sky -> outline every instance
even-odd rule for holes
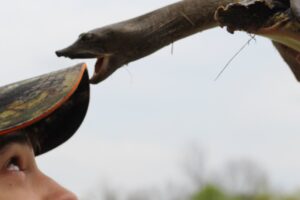
[[[246,159],[252,160],[265,169],[277,187],[287,189],[296,189],[300,184],[300,161],[299,157],[300,147],[299,121],[300,117],[300,86],[269,40],[261,37],[256,37],[234,60],[218,81],[213,80],[226,63],[250,38],[246,33],[228,34],[225,29],[217,28],[212,30],[206,31],[174,43],[174,54],[169,46],[145,58],[132,63],[120,69],[105,81],[97,85],[91,87],[91,100],[87,116],[76,135],[62,146],[38,158],[38,163],[44,172],[80,196],[84,195],[99,185],[111,184],[123,188],[134,188],[160,185],[169,181],[180,181],[184,178],[182,166],[188,149],[193,144],[199,145],[205,151],[206,161],[210,170],[219,169],[231,160]],[[33,1],[12,0],[3,2],[0,8],[0,52],[2,64],[0,76],[0,84],[3,85],[74,65],[81,62],[87,62],[91,75],[95,60],[72,60],[56,57],[54,52],[71,44],[82,32],[133,17],[174,2],[170,0],[154,0],[141,2],[136,0],[121,1],[69,0],[61,1],[55,0]]]

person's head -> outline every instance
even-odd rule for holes
[[[51,150],[64,142],[74,134],[83,120],[87,110],[89,99],[89,90],[88,77],[85,65],[79,65],[68,69],[13,84],[6,86],[0,88],[0,200],[77,200],[76,196],[55,182],[40,171],[35,161],[35,157]]]
[[[64,188],[48,177],[39,170],[35,161],[35,151],[39,151],[39,144],[35,137],[24,131],[18,131],[5,136],[0,136],[0,199],[7,200],[75,200],[77,199],[75,195]]]

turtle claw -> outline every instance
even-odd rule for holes
[[[298,0],[290,0],[290,4],[291,8],[293,14],[297,20],[298,21],[300,22],[300,1]]]

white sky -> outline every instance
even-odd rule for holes
[[[77,134],[64,145],[38,159],[42,170],[78,194],[83,195],[99,183],[110,182],[121,187],[128,188],[162,184],[171,180],[180,180],[183,175],[181,165],[183,153],[191,142],[200,143],[206,151],[210,168],[221,168],[227,161],[242,158],[254,160],[267,170],[277,185],[283,188],[296,188],[300,183],[300,161],[299,157],[300,147],[299,121],[300,117],[300,87],[287,66],[282,60],[267,39],[257,37],[234,61],[217,82],[212,81],[224,65],[249,38],[245,33],[237,33],[232,35],[221,29],[214,29],[174,43],[174,55],[171,55],[171,47],[167,47],[148,57],[121,69],[100,85],[92,86],[91,103],[87,117]],[[154,0],[143,2],[135,0],[122,1],[68,0],[63,1],[55,0],[33,1],[10,0],[4,2],[0,8],[0,52],[2,64],[0,83],[2,85],[56,70],[73,65],[82,61],[57,58],[53,51],[67,46],[73,42],[81,32],[122,20],[130,18],[174,2],[170,0]],[[83,60],[88,63],[90,72],[93,71],[94,60]]]

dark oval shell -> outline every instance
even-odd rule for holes
[[[34,132],[41,144],[41,150],[35,154],[41,154],[61,144],[74,134],[84,118],[87,110],[89,99],[89,83],[88,76],[85,64],[80,64],[69,68],[15,83],[6,86],[0,87],[0,135],[8,134],[21,129],[26,129],[31,132]]]

